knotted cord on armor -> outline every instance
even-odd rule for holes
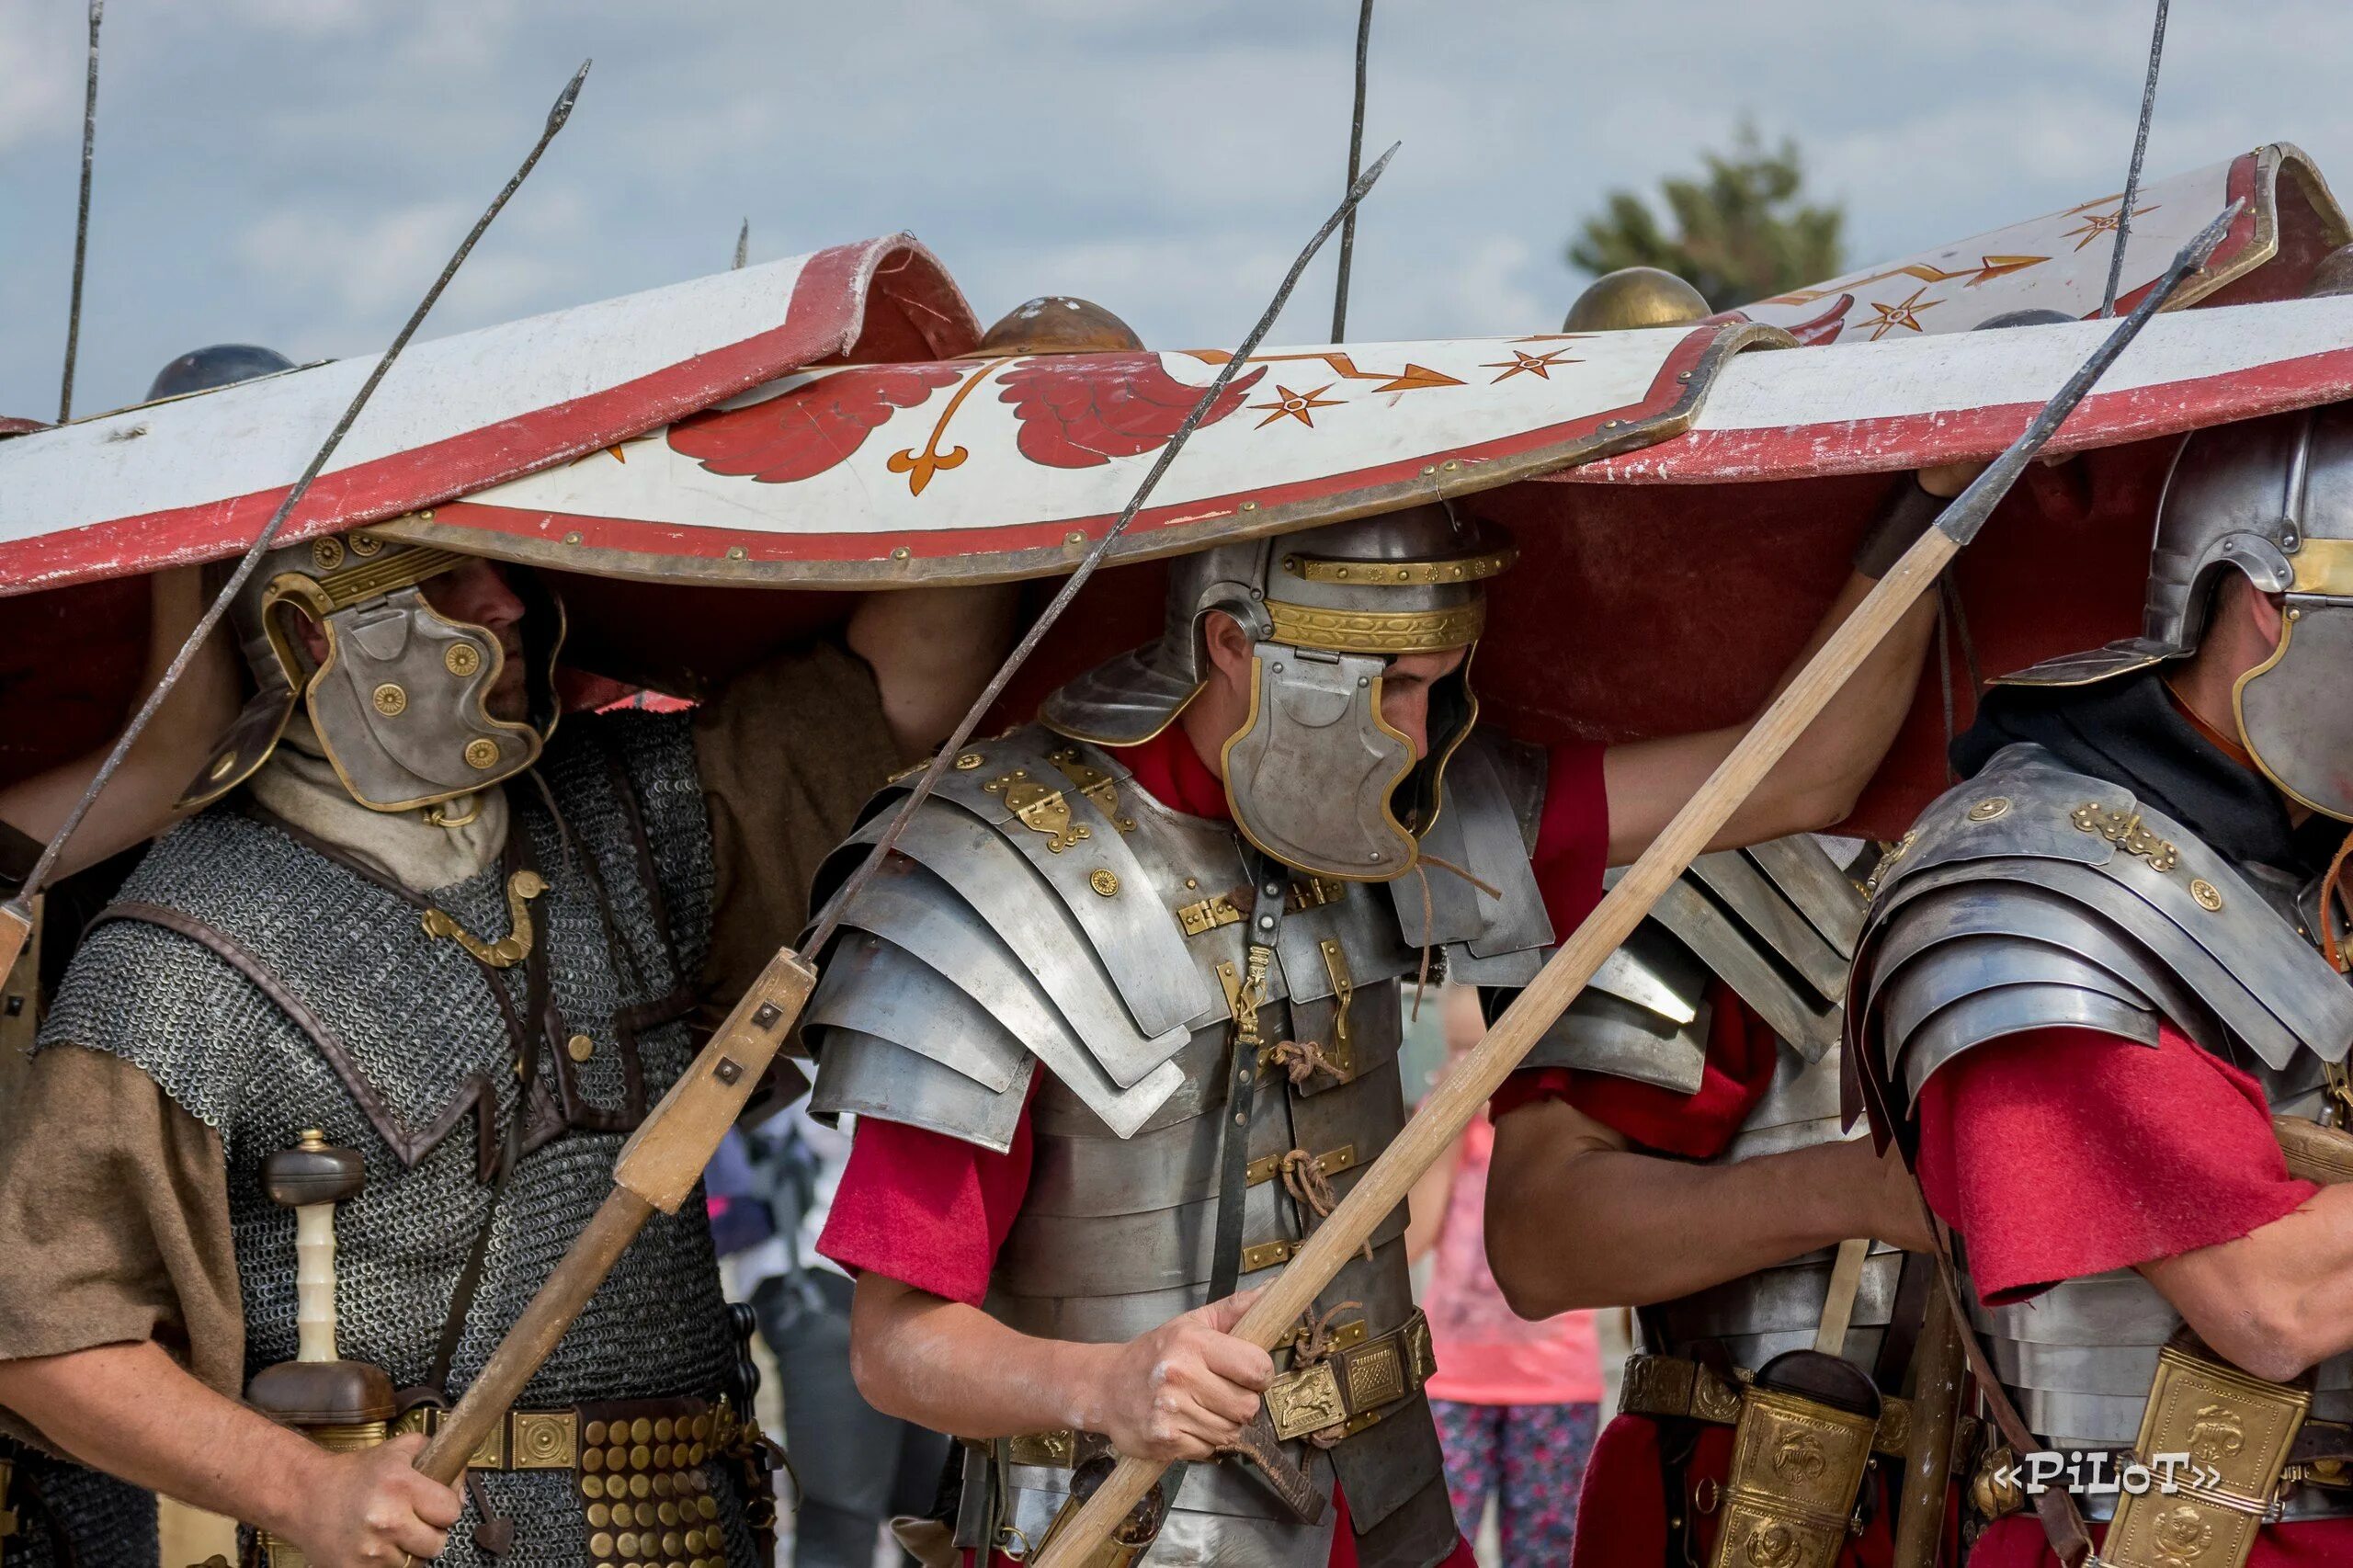
[[[1282,1154],[1278,1169],[1286,1190],[1295,1201],[1308,1209],[1319,1221],[1329,1217],[1339,1199],[1314,1154],[1295,1147]],[[1359,1252],[1363,1261],[1371,1262],[1373,1252],[1369,1239],[1360,1244]]]
[[[2331,859],[2322,883],[2320,903],[2324,955],[2339,974],[2353,972],[2353,960],[2349,960],[2336,931],[2336,905],[2340,876],[2349,858],[2353,858],[2353,831],[2349,831]]]
[[[1285,1039],[1267,1050],[1267,1063],[1283,1069],[1293,1087],[1303,1087],[1318,1071],[1326,1074],[1338,1082],[1345,1077],[1340,1069],[1330,1061],[1323,1046],[1314,1040],[1303,1041]]]
[[[1292,1369],[1311,1367],[1326,1359],[1339,1348],[1333,1341],[1332,1321],[1343,1312],[1363,1308],[1361,1301],[1342,1301],[1317,1315],[1304,1314],[1293,1332],[1294,1349],[1291,1363]],[[1305,1440],[1317,1448],[1328,1449],[1347,1437],[1345,1421],[1309,1433]]]

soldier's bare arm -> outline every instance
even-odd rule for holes
[[[1254,1414],[1274,1370],[1266,1352],[1227,1333],[1258,1292],[1245,1292],[1189,1312],[1124,1344],[1082,1344],[1022,1335],[976,1309],[869,1272],[860,1277],[853,1304],[851,1362],[859,1391],[877,1409],[938,1430],[982,1439],[1064,1427],[1102,1433],[1121,1454],[1166,1460],[1204,1459],[1233,1443]]]
[[[1911,703],[1934,619],[1934,599],[1919,600],[1856,672],[1782,760],[1733,815],[1710,846],[1719,850],[1827,827],[1846,818],[1890,745]],[[1747,732],[1745,724],[1610,746],[1604,762],[1609,820],[1608,859],[1615,866],[1635,859]],[[1776,685],[1776,696],[1874,585],[1871,578],[1852,575],[1807,643]]]
[[[1878,1158],[1868,1140],[1835,1142],[1722,1165],[1701,1165],[1636,1152],[1620,1133],[1562,1100],[1546,1097],[1513,1110],[1497,1120],[1485,1215],[1489,1265],[1513,1310],[1532,1319],[1582,1308],[1643,1304],[1671,1300],[1849,1238],[1870,1236],[1913,1250],[1930,1246],[1902,1167]]]
[[[81,825],[53,874],[65,875],[151,837],[174,820],[173,804],[192,780],[210,747],[237,713],[238,691],[227,638],[216,634],[199,653]],[[0,790],[0,822],[44,843],[64,819],[115,743],[111,736],[99,748]],[[153,688],[206,605],[199,568],[158,572],[153,578],[148,654],[136,701]]]
[[[924,756],[947,736],[994,671],[1010,643],[1018,601],[1018,587],[1010,584],[972,587],[917,588],[870,594],[854,612],[846,631],[847,644],[873,668],[887,723],[905,756]]]
[[[2329,1186],[2294,1211],[2236,1239],[2143,1265],[2139,1270],[2216,1353],[2259,1377],[2278,1381],[2291,1381],[2314,1364],[2353,1349],[2353,1186]]]
[[[152,1342],[102,1346],[64,1355],[0,1362],[0,1404],[20,1414],[76,1459],[162,1494],[260,1527],[301,1548],[316,1568],[398,1568],[407,1554],[423,1562],[438,1555],[461,1508],[458,1494],[410,1468],[424,1437],[406,1436],[365,1451],[335,1454],[204,1386]]]

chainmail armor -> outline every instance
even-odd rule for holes
[[[15,1468],[5,1504],[18,1515],[18,1533],[0,1540],[0,1563],[8,1568],[152,1568],[159,1560],[156,1502],[153,1494],[85,1467],[41,1455],[15,1445],[0,1444],[0,1458],[13,1460]]]
[[[233,805],[203,812],[164,838],[118,894],[120,904],[159,906],[227,937],[326,1027],[378,1108],[364,1108],[325,1051],[236,966],[189,936],[138,917],[96,925],[51,1008],[41,1043],[70,1041],[123,1056],[222,1136],[252,1372],[296,1355],[294,1219],[263,1194],[260,1162],[312,1128],[364,1155],[367,1188],[336,1212],[339,1352],[383,1367],[397,1387],[425,1382],[457,1277],[493,1199],[481,1165],[518,1100],[513,1046],[488,984],[502,984],[523,1015],[527,965],[487,972],[454,941],[427,937],[409,903]],[[685,716],[626,713],[568,722],[540,767],[561,820],[533,788],[509,786],[517,827],[549,887],[529,908],[546,965],[555,1024],[540,1040],[529,1140],[493,1221],[481,1284],[452,1365],[449,1395],[460,1395],[606,1194],[621,1139],[693,1057],[682,1006],[707,948],[714,883],[709,834]],[[734,1360],[700,1191],[674,1217],[655,1215],[519,1398],[519,1408],[724,1391]],[[582,1561],[585,1525],[573,1475],[563,1471],[483,1472],[493,1504],[517,1522],[505,1568],[551,1568]],[[494,865],[430,898],[469,931],[491,939],[508,932],[505,867]],[[733,1564],[755,1561],[732,1468],[712,1463]],[[646,887],[620,774],[633,784],[661,902]],[[471,1505],[441,1562],[477,1564]],[[620,949],[608,943],[586,866],[593,862],[609,902]],[[586,1063],[571,1062],[562,1042],[575,1032],[596,1042]],[[627,1072],[632,1010],[639,1083]],[[495,1105],[496,1129],[482,1125],[483,1095]],[[567,1119],[554,1094],[567,1084],[574,1110]]]

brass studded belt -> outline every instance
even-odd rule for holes
[[[1627,1358],[1621,1384],[1620,1413],[1660,1417],[1678,1417],[1727,1426],[1737,1426],[1750,1373],[1741,1369],[1731,1383],[1703,1365],[1686,1358],[1637,1354]],[[1910,1407],[1906,1400],[1885,1397],[1871,1444],[1874,1452],[1901,1459],[1905,1453],[1909,1435]]]
[[[727,1539],[708,1464],[733,1456],[757,1435],[724,1400],[673,1399],[598,1402],[563,1410],[512,1411],[470,1456],[469,1468],[494,1471],[563,1470],[574,1471],[585,1508],[587,1562],[604,1568],[625,1563],[653,1568],[726,1568]],[[434,1433],[444,1412],[422,1408],[401,1417],[394,1430]]]

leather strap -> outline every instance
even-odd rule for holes
[[[1934,1261],[1924,1254],[1902,1253],[1894,1301],[1871,1372],[1875,1383],[1885,1394],[1898,1391],[1910,1369],[1926,1320],[1926,1314],[1936,1290]]]
[[[1276,944],[1289,891],[1289,874],[1267,857],[1251,856],[1256,883],[1246,958],[1227,1066],[1227,1099],[1221,1142],[1220,1170],[1209,1301],[1219,1301],[1233,1293],[1241,1270],[1242,1239],[1248,1187],[1247,1175],[1250,1124],[1254,1111],[1261,1038],[1256,1015],[1265,999],[1265,982],[1273,966]]]
[[[1963,1354],[1986,1407],[2005,1440],[2020,1456],[2036,1450],[2038,1444],[1986,1358],[1962,1299],[1947,1229],[1928,1206],[1915,1172],[1915,1186],[1935,1240],[1938,1276],[1949,1310],[1952,1312]],[[2087,1528],[2071,1493],[2052,1486],[2035,1497],[2034,1506],[2052,1550],[2064,1568],[2083,1568],[2093,1550]]]
[[[488,1245],[508,1182],[523,1150],[527,1112],[537,1074],[539,1032],[527,1027],[516,1028],[517,1089],[514,1111],[508,1116],[492,1186],[491,1197],[453,1290],[426,1385],[445,1395],[449,1375],[485,1266]],[[545,1020],[550,992],[546,942],[536,942],[526,959],[526,1018]],[[511,828],[502,869],[509,874],[529,863],[524,835]],[[485,984],[504,1002],[504,983],[485,967]]]

